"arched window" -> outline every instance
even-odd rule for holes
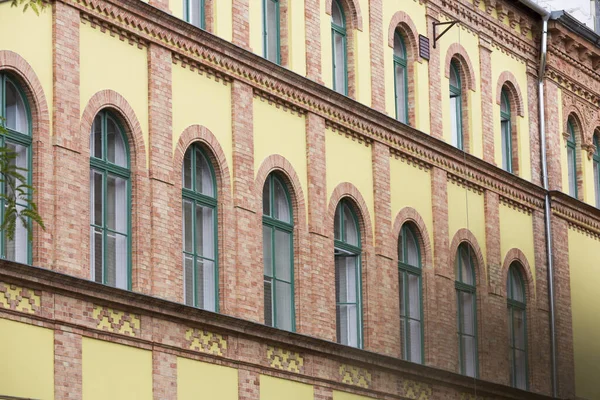
[[[211,311],[218,311],[218,272],[217,249],[217,194],[214,171],[208,159],[198,144],[192,144],[187,150],[184,157],[182,175],[183,257],[184,291],[185,304]]]
[[[511,115],[510,104],[508,94],[505,88],[503,88],[501,94],[501,110],[500,114],[501,124],[501,137],[502,159],[502,168],[507,171],[513,173],[513,168],[512,162],[513,156],[512,142],[511,119]]]
[[[31,186],[32,176],[32,150],[31,121],[28,104],[25,96],[19,87],[8,75],[0,73],[0,124],[6,128],[6,134],[0,136],[0,147],[5,147],[14,152],[16,156],[10,163],[17,167],[23,169],[19,171],[25,178],[27,182],[20,182]],[[0,235],[0,254],[2,258],[22,263],[31,264],[32,260],[31,244],[28,238],[27,229],[17,219],[13,240],[9,240],[4,230]],[[7,194],[10,189],[5,181],[0,187],[0,193]],[[26,203],[20,201],[17,194],[17,209],[23,209],[27,207]],[[7,202],[2,198],[0,202],[0,209],[4,210]],[[0,219],[4,217],[4,213],[0,213]],[[0,220],[0,224],[5,221]]]
[[[263,41],[264,57],[270,61],[281,65],[280,28],[280,4],[279,0],[263,0]]]
[[[574,124],[571,118],[568,119],[567,126],[568,131],[567,148],[568,176],[569,192],[570,195],[576,198],[578,197],[577,176],[577,162],[576,141]]]
[[[102,111],[97,114],[92,124],[90,146],[90,163],[91,251],[90,255],[92,279],[104,284],[124,289],[131,289],[130,273],[131,255],[130,247],[131,239],[130,165],[127,139],[122,128],[109,111]]]
[[[331,21],[332,37],[332,43],[333,55],[332,59],[333,67],[333,89],[341,94],[348,95],[348,74],[347,61],[346,38],[346,22],[343,10],[338,0],[333,0],[332,7],[332,17]]]
[[[509,341],[510,345],[509,354],[511,385],[520,389],[526,390],[528,385],[527,372],[527,352],[526,329],[526,305],[525,288],[518,264],[512,263],[509,269],[507,280],[509,335]]]
[[[346,345],[356,347],[362,347],[361,270],[361,245],[359,225],[357,217],[351,206],[346,200],[342,200],[338,205],[335,213],[334,226],[335,283],[336,287],[336,306],[337,342]]]
[[[450,111],[451,123],[452,145],[464,151],[464,142],[462,126],[462,93],[461,80],[459,71],[459,67],[455,61],[453,60],[450,65],[449,85],[450,97]]]
[[[293,241],[293,220],[291,203],[286,187],[276,174],[271,173],[268,177],[263,188],[263,252],[264,274],[264,312],[265,324],[271,326],[291,331],[295,330],[294,301]]]
[[[197,27],[202,29],[206,29],[205,3],[205,0],[184,0],[184,9],[183,13],[185,21]]]
[[[413,362],[422,363],[423,342],[422,306],[421,259],[420,248],[412,227],[408,224],[403,224],[398,242],[399,293],[400,305],[400,318],[402,345],[402,358]]]
[[[596,207],[600,209],[600,142],[598,137],[600,134],[599,132],[596,132],[593,139],[593,143],[595,147],[593,158],[594,182],[596,202]]]
[[[456,260],[456,280],[455,285],[457,293],[458,319],[459,359],[459,366],[461,374],[473,377],[478,376],[478,365],[477,356],[478,352],[477,333],[476,277],[472,257],[473,252],[469,245],[465,243],[461,243],[457,251]]]
[[[396,119],[408,125],[408,82],[407,65],[406,48],[402,37],[397,30],[394,35],[394,55],[393,53],[394,69],[395,95],[396,105]]]

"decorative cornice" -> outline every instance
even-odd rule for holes
[[[223,73],[217,69],[213,68],[209,65],[201,63],[189,57],[187,57],[173,51],[172,56],[172,60],[173,64],[178,65],[184,68],[188,68],[192,71],[196,71],[200,74],[206,73],[209,77],[213,77],[217,82],[221,80],[225,83],[229,83],[234,80],[228,75]]]
[[[505,205],[509,207],[524,213],[528,215],[531,215],[534,209],[521,202],[518,202],[505,196],[501,195],[500,196],[500,203]]]
[[[362,135],[359,133],[340,124],[334,122],[330,120],[326,119],[325,122],[326,126],[332,130],[332,131],[337,132],[346,136],[346,137],[350,137],[354,140],[358,141],[359,143],[363,143],[367,146],[372,145],[373,141],[370,137]]]
[[[553,191],[551,194],[551,202],[553,214],[558,216],[567,221],[570,226],[595,238],[600,240],[600,210],[590,205],[581,202],[561,192]]]
[[[451,173],[447,173],[448,180],[452,183],[472,191],[477,194],[481,195],[486,191],[483,187],[478,185],[471,181],[458,176]]]
[[[396,159],[400,159],[408,164],[421,169],[428,171],[431,169],[431,165],[421,158],[415,157],[410,154],[405,152],[398,149],[392,148],[390,146],[390,157],[394,157]]]
[[[289,111],[293,114],[300,116],[306,115],[307,112],[306,109],[300,107],[290,102],[286,101],[280,97],[274,96],[268,92],[257,88],[253,88],[254,97],[259,98],[266,101],[270,104],[276,104],[277,108],[282,107],[284,110]]]

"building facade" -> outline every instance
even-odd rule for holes
[[[600,309],[595,251],[600,251],[600,86],[598,37],[561,12],[546,16],[528,2],[463,0],[123,0],[52,0],[39,16],[0,1],[0,113],[8,132],[1,141],[17,152],[16,164],[26,169],[46,231],[35,226],[31,243],[21,227],[13,240],[0,237],[0,355],[0,396],[38,399],[238,399],[242,400],[491,399],[599,399]],[[544,149],[547,154],[547,186],[544,182]],[[542,46],[547,17],[547,53]]]

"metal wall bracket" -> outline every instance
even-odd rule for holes
[[[455,21],[441,22],[433,22],[433,34],[434,38],[433,43],[433,48],[436,48],[436,44],[439,39],[450,29],[456,24],[460,21],[456,20]],[[440,26],[446,26],[444,25],[448,25],[441,33],[437,34],[437,27]]]

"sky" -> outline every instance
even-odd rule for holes
[[[564,10],[580,21],[586,24],[590,29],[594,30],[593,17],[591,11],[591,6],[593,2],[589,0],[532,0],[542,7],[550,11]]]

